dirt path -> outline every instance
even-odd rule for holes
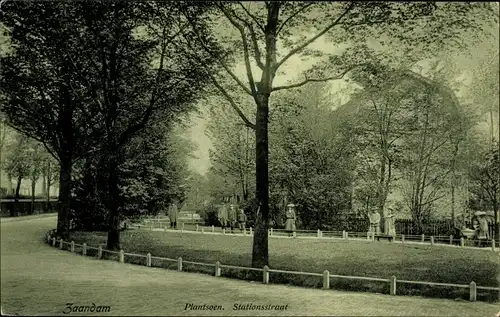
[[[52,248],[42,242],[43,235],[56,224],[55,217],[42,217],[1,223],[1,305],[4,313],[24,315],[64,315],[68,302],[74,306],[109,306],[110,312],[73,312],[69,315],[213,315],[249,316],[262,315],[302,315],[317,316],[321,315],[390,316],[484,316],[493,317],[499,310],[497,305],[478,302],[474,303],[447,300],[348,292],[327,291],[238,281],[191,273],[185,273],[131,265],[108,261],[99,261]],[[269,305],[286,306],[285,311],[253,310],[232,310],[235,304]],[[224,310],[190,310],[185,307],[204,307],[224,308]]]

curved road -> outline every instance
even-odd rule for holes
[[[198,274],[178,272],[93,259],[62,251],[44,244],[42,240],[45,233],[56,225],[56,217],[34,217],[15,221],[11,219],[1,219],[1,304],[3,313],[21,315],[64,315],[68,302],[74,306],[110,306],[110,312],[73,312],[69,315],[194,315],[221,316],[289,315],[332,316],[336,315],[375,316],[495,316],[499,309],[497,305],[485,303],[386,295],[363,293],[318,290],[231,280]],[[234,304],[250,304],[257,305],[288,305],[286,311],[233,310]],[[225,310],[185,310],[188,304],[199,305],[218,305]]]

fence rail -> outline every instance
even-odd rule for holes
[[[426,236],[425,234],[417,235],[410,235],[398,234],[393,236],[393,240],[399,243],[427,244],[432,245],[462,247],[486,250],[484,249],[487,247],[494,252],[500,251],[494,239],[479,241],[481,240],[463,239],[454,239],[453,235],[447,236]],[[375,241],[375,238],[367,232],[330,231],[323,231],[319,230],[303,230],[294,232],[294,237],[305,238],[332,239],[364,240]],[[229,231],[220,228],[196,225],[194,230],[190,230],[181,225],[181,229],[176,232],[205,233],[211,233],[233,235]],[[282,237],[286,235],[285,230],[270,228],[267,233],[271,237]],[[251,227],[241,232],[244,235],[253,235],[253,228]],[[472,246],[469,244],[480,244],[480,246]],[[163,227],[164,232],[168,230],[166,227]],[[156,228],[145,226],[152,230]],[[308,235],[302,235],[299,233],[308,233]]]
[[[125,263],[124,255],[140,257],[147,257],[146,266],[151,266],[151,259],[164,260],[177,262],[177,271],[183,271],[183,263],[213,267],[215,267],[214,272],[215,276],[221,276],[221,268],[231,269],[257,271],[262,272],[262,279],[265,284],[269,283],[269,277],[270,273],[279,273],[321,277],[323,285],[323,289],[330,289],[330,279],[337,278],[355,280],[362,280],[389,283],[390,295],[396,295],[397,283],[416,284],[432,286],[439,286],[461,288],[469,288],[469,301],[477,301],[477,290],[483,290],[498,291],[500,297],[500,287],[479,286],[473,281],[469,284],[460,284],[420,281],[398,280],[394,275],[390,279],[374,277],[354,276],[330,274],[327,269],[322,273],[305,272],[297,271],[290,271],[275,269],[270,269],[267,265],[262,268],[245,267],[221,264],[218,260],[216,263],[209,263],[190,261],[184,261],[181,257],[174,259],[153,256],[149,253],[146,255],[130,253],[125,253],[124,250],[116,251],[104,250],[102,246],[96,247],[87,246],[87,244],[75,244],[74,241],[69,242],[59,238],[59,244],[56,243],[56,239],[51,232],[46,235],[46,242],[50,245],[63,249],[63,245],[71,245],[71,253],[76,253],[75,246],[83,246],[82,255],[86,255],[86,249],[98,249],[97,259],[101,259],[103,252],[115,254],[119,254],[119,262]]]

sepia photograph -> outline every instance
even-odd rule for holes
[[[500,54],[500,2],[376,1],[26,0],[0,0],[0,292],[2,316],[455,316],[500,317]]]

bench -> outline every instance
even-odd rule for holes
[[[380,241],[380,238],[389,240],[389,242],[393,242],[391,241],[395,238],[393,236],[389,235],[375,235],[374,238],[378,241]]]

